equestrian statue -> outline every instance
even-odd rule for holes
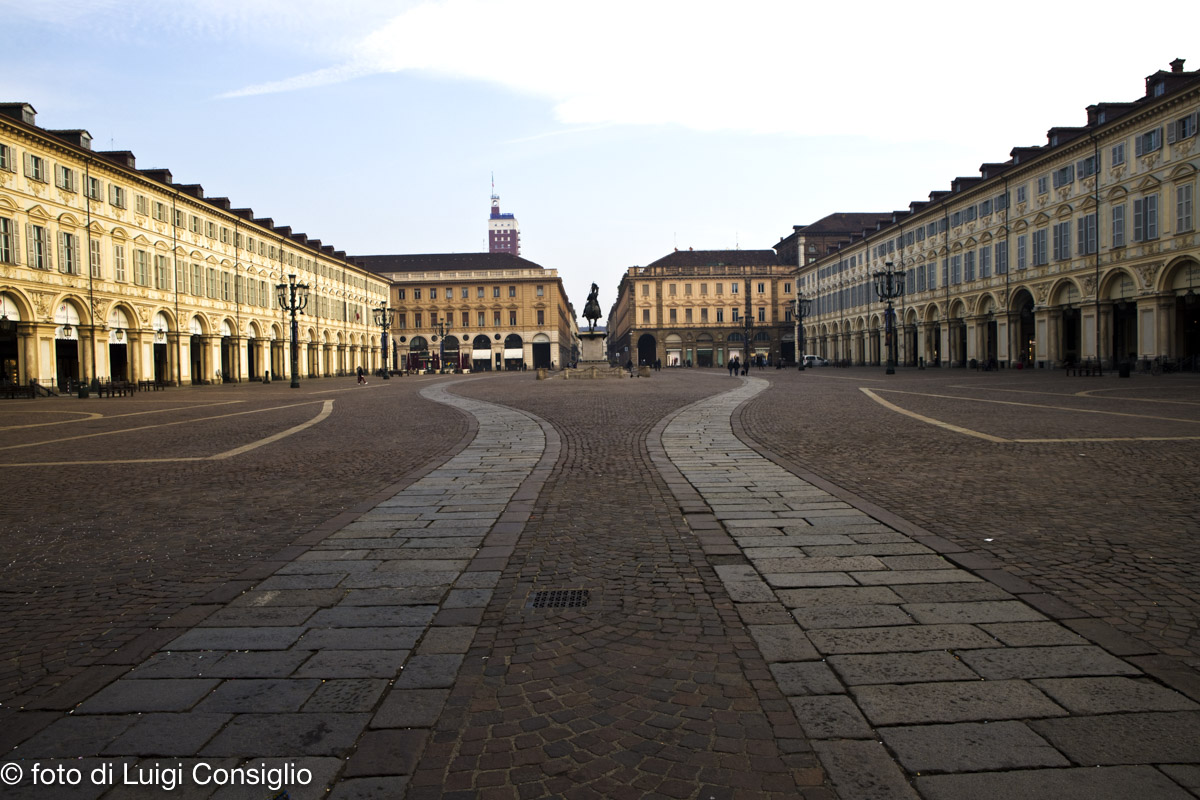
[[[598,301],[598,285],[592,282],[591,290],[586,302],[583,314],[584,318],[589,321],[589,333],[593,333],[596,321],[601,318],[602,314]]]

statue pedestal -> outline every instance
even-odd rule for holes
[[[608,366],[608,361],[605,343],[607,333],[598,331],[592,332],[580,331],[580,365],[587,365],[594,364]]]

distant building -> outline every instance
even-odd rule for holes
[[[392,329],[392,364],[426,369],[435,355],[448,366],[481,371],[564,366],[575,359],[578,331],[574,314],[557,271],[506,253],[455,253],[356,256],[354,261],[391,282],[391,306],[398,310]]]
[[[510,213],[501,213],[499,195],[493,194],[491,198],[491,211],[488,224],[489,236],[489,253],[504,253],[516,256],[520,256],[520,236],[518,223],[514,215]]]
[[[660,359],[664,366],[724,367],[735,354],[742,360],[761,356],[765,362],[795,361],[793,313],[794,263],[781,263],[774,250],[675,251],[644,267],[630,267],[622,278],[608,324],[610,352],[619,364],[631,360],[649,365]]]

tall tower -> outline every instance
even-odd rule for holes
[[[510,213],[505,214],[500,211],[499,196],[494,193],[494,183],[491,199],[491,211],[488,225],[489,235],[489,253],[508,253],[515,256],[520,256],[520,241],[519,226],[514,215]]]

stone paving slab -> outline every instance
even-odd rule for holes
[[[1010,800],[1015,797],[1024,800],[1127,800],[1138,797],[1159,800],[1192,800],[1193,795],[1178,786],[1165,775],[1151,767],[1111,767],[1101,768],[1022,770],[1002,773],[992,772],[958,775],[943,775],[916,778],[916,786],[925,800]]]
[[[1071,764],[1148,764],[1157,752],[1163,761],[1196,762],[1193,701],[1164,686],[1136,678],[1142,670],[1118,657],[1145,652],[1111,634],[1112,652],[1088,642],[1079,632],[1099,629],[1071,606],[1000,569],[996,560],[979,559],[939,536],[924,535],[919,542],[813,486],[747,446],[735,433],[736,411],[766,385],[753,377],[738,388],[682,411],[662,432],[665,454],[710,506],[749,563],[716,568],[734,600],[749,618],[780,620],[772,605],[791,611],[796,630],[824,660],[789,660],[763,646],[773,677],[790,702],[841,798],[915,796],[905,780],[905,769],[923,797],[1126,797]],[[1130,787],[1135,776],[1175,797],[1175,786],[1164,773],[1140,766],[1111,774],[1117,784]],[[780,496],[804,495],[794,506],[806,525],[786,524],[773,494],[757,494],[765,485]],[[1112,739],[1136,739],[1154,723],[1167,731],[1106,752],[1102,747]],[[756,576],[775,592],[775,604],[763,594],[752,598],[739,587],[758,586]],[[881,737],[901,761],[902,771],[871,739]],[[785,624],[767,626],[776,639],[786,636]],[[1190,743],[1163,747],[1167,735]],[[930,772],[960,773],[924,777]]]

